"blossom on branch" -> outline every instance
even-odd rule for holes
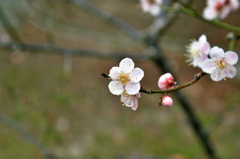
[[[187,62],[188,62],[195,67],[201,67],[203,63],[207,58],[208,60],[208,54],[210,50],[210,45],[208,41],[207,42],[207,37],[205,35],[201,35],[197,42],[196,40],[191,43],[190,44],[187,48],[187,52],[188,52],[187,56],[188,58]]]
[[[235,52],[231,51],[226,51],[228,52],[224,53],[224,50],[216,46],[210,50],[210,51],[209,55],[211,59],[207,59],[202,66],[202,70],[207,73],[210,74],[211,79],[215,81],[219,81],[226,78],[232,78],[236,75],[237,71],[235,67],[232,65],[235,65],[236,64],[238,60],[238,56]]]
[[[173,76],[169,73],[165,73],[164,75],[160,76],[160,77],[158,81],[158,87],[162,90],[170,89],[174,87],[175,84]]]
[[[124,106],[125,105],[127,107],[131,107],[132,109],[132,110],[136,111],[136,110],[138,106],[138,98],[142,97],[141,96],[140,93],[138,93],[134,95],[130,95],[125,92],[123,92],[121,96],[121,103],[122,101]]]
[[[163,105],[163,106],[167,107],[171,107],[173,104],[173,99],[169,96],[165,95],[161,97],[161,103],[160,101],[159,106]]]
[[[148,12],[153,16],[157,16],[161,11],[161,7],[159,6],[163,4],[163,0],[140,0],[141,2],[141,6],[144,12]]]
[[[111,93],[115,95],[119,95],[126,91],[126,93],[130,95],[134,95],[138,93],[140,89],[140,80],[143,78],[144,74],[143,70],[139,68],[134,68],[134,62],[129,58],[125,58],[120,62],[119,67],[112,67],[110,71],[109,76],[112,80],[109,84],[108,87]]]
[[[237,0],[208,0],[207,2],[207,6],[204,10],[203,15],[204,18],[210,20],[218,19],[222,19],[226,18],[228,14],[232,11],[236,11],[239,7],[239,1]]]

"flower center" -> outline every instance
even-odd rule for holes
[[[226,67],[226,61],[225,63],[224,59],[221,60],[216,62],[217,67],[221,69],[225,67]]]
[[[119,80],[122,84],[126,84],[130,79],[129,75],[127,74],[121,74],[119,78]]]
[[[154,4],[154,0],[147,0],[147,1],[150,5],[153,4]]]

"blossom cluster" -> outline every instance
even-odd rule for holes
[[[136,110],[138,106],[138,100],[141,96],[139,92],[140,90],[140,82],[143,77],[144,77],[144,73],[142,69],[138,68],[134,68],[134,63],[131,58],[126,58],[122,60],[121,61],[118,68],[117,66],[111,68],[109,75],[109,77],[113,80],[109,83],[108,87],[111,93],[115,95],[121,95],[121,101],[125,106],[130,107],[134,110]]]
[[[140,0],[142,9],[144,12],[148,12],[149,13],[153,16],[155,16],[159,15],[159,14],[161,11],[161,5],[163,4],[163,0]]]
[[[187,50],[188,54],[187,53],[188,58],[188,62],[195,67],[197,67],[201,68],[204,72],[208,73],[213,81],[219,81],[223,79],[236,77],[235,76],[237,72],[236,68],[232,65],[236,64],[238,60],[238,54],[232,51],[223,52],[225,51],[223,49],[218,47],[219,46],[215,46],[211,48],[206,36],[205,35],[201,35],[199,39],[194,41],[188,46]]]
[[[204,18],[209,20],[218,19],[222,19],[226,18],[228,14],[232,11],[236,11],[239,7],[239,0],[207,0],[207,5],[203,12],[203,16]]]
[[[235,11],[239,9],[239,0],[207,0],[207,6],[204,8],[203,15],[204,18],[210,20],[219,19],[223,19],[227,17],[230,12]],[[161,8],[162,4],[163,6],[164,0],[140,0],[141,4],[141,7],[144,12],[148,12],[149,13],[153,16],[156,16],[160,14],[161,10]]]
[[[142,97],[141,96],[140,93],[140,89],[141,87],[140,82],[144,76],[144,71],[140,68],[134,68],[134,62],[129,58],[123,58],[125,59],[121,60],[119,66],[115,66],[110,69],[110,72],[108,76],[109,76],[112,81],[109,83],[108,87],[111,93],[115,95],[120,95],[121,102],[127,107],[131,107],[134,110],[136,110],[138,106],[138,98]],[[170,73],[166,73],[159,78],[158,82],[158,86],[161,90],[165,90],[170,89],[174,87],[176,83],[173,78],[173,77]],[[165,95],[160,98],[162,99],[161,100],[160,105],[167,106],[172,106],[173,102],[172,98],[166,95]]]

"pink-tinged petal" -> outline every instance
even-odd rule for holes
[[[110,71],[109,75],[111,78],[111,79],[115,80],[119,79],[120,73],[121,73],[121,69],[118,67],[112,67]]]
[[[215,72],[210,75],[210,76],[212,80],[217,82],[225,78],[225,74],[221,71],[223,70],[216,70]]]
[[[140,89],[140,83],[132,83],[130,82],[126,84],[125,89],[128,95],[129,94],[130,95],[134,95],[138,93]]]
[[[214,61],[211,59],[206,59],[208,60],[204,60],[206,61],[202,64],[201,69],[205,72],[209,74],[213,73],[216,69],[216,65]]]
[[[217,18],[218,16],[218,12],[212,7],[208,7],[204,9],[203,13],[203,17],[208,20],[213,20]]]
[[[144,73],[142,69],[138,68],[134,68],[132,72],[130,74],[130,78],[132,82],[137,83],[144,77]]]
[[[226,67],[225,70],[224,69],[226,76],[226,77],[231,78],[235,77],[237,72],[237,69],[233,66],[229,65],[227,69]]]
[[[232,51],[228,51],[225,53],[225,57],[224,58],[227,63],[231,65],[235,65],[238,61],[238,54]]]
[[[122,71],[122,72],[127,73],[133,72],[132,71],[134,67],[134,63],[132,59],[128,58],[124,58],[123,61],[122,59],[119,65],[119,66]]]
[[[123,93],[124,89],[123,85],[118,81],[111,81],[108,86],[109,89],[111,93],[115,95],[119,95]]]
[[[220,19],[224,19],[228,16],[231,11],[232,10],[230,6],[226,6],[222,8],[224,9],[221,10],[220,16],[219,14]]]
[[[224,50],[223,49],[216,46],[214,46],[210,51],[210,53],[209,53],[212,60],[217,61],[221,60],[224,56]]]
[[[158,81],[158,87],[162,90],[173,88],[175,83],[174,80],[174,79],[171,73],[165,73],[164,75],[160,76],[159,80]]]
[[[131,108],[132,108],[132,110],[136,111],[138,107],[138,100],[135,96],[133,104]]]
[[[166,107],[171,107],[173,105],[173,101],[172,98],[166,95],[165,94],[162,98],[162,105]]]

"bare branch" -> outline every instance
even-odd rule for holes
[[[126,54],[128,53],[112,52],[108,52],[100,51],[85,49],[74,49],[58,47],[53,45],[41,45],[31,44],[17,43],[11,42],[8,42],[4,43],[0,43],[0,47],[4,49],[11,50],[20,49],[23,51],[28,51],[32,53],[50,53],[58,55],[72,54],[70,55],[75,56],[85,56],[98,58],[117,59],[119,59],[118,60],[123,58],[126,57],[132,58],[136,60],[144,60],[153,58],[154,57],[150,54],[142,54],[138,53],[130,54],[132,53]]]
[[[8,34],[12,41],[17,42],[22,42],[22,41],[16,30],[9,20],[7,16],[5,14],[1,6],[0,7],[0,20],[5,30]]]
[[[13,120],[2,114],[0,114],[0,122],[1,122],[18,133],[24,140],[31,144],[40,151],[45,158],[50,159],[59,159],[58,157],[54,155],[51,151],[44,146],[38,141],[28,132],[18,123]]]
[[[110,23],[120,29],[128,35],[133,38],[138,40],[142,40],[142,34],[138,32],[135,28],[132,27],[128,24],[122,20],[118,18],[115,17],[109,13],[106,12],[93,5],[93,4],[85,0],[68,0],[68,1],[72,2],[81,7],[90,12],[94,15],[100,18],[105,21]]]

